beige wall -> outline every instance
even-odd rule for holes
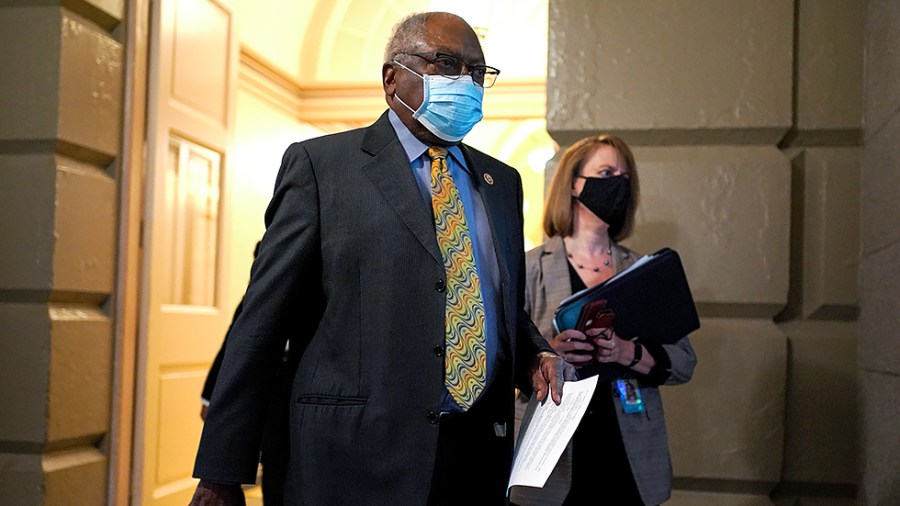
[[[562,144],[602,132],[619,133],[634,147],[642,183],[642,202],[635,234],[627,244],[646,253],[667,245],[680,251],[702,317],[702,328],[692,337],[700,361],[692,383],[664,390],[676,482],[672,504],[733,504],[852,503],[858,480],[856,357],[858,300],[859,203],[862,115],[864,16],[863,1],[701,0],[693,2],[551,0],[547,129]]]
[[[900,52],[900,3],[892,0],[868,0],[866,18],[866,121],[862,179],[862,255],[860,267],[861,293],[859,360],[863,471],[862,495],[866,504],[900,504],[900,419],[897,415],[900,403],[900,334],[897,323],[900,316]]]
[[[260,240],[265,230],[263,216],[273,192],[276,177],[284,150],[292,143],[321,135],[323,131],[304,123],[277,99],[277,93],[247,75],[253,71],[242,65],[235,114],[234,157],[232,168],[233,188],[230,201],[224,204],[234,210],[229,223],[228,246],[231,256],[227,307],[234,307],[239,303],[248,283],[254,245]]]
[[[123,47],[112,32],[123,17],[123,2],[101,1],[56,2],[0,2],[0,149],[0,372],[0,503],[21,505],[44,504],[102,504],[106,501],[113,361],[113,329],[111,302],[116,270],[117,209],[123,73]]]

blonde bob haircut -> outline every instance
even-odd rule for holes
[[[626,172],[629,178],[631,194],[623,224],[618,229],[610,228],[609,233],[611,239],[615,242],[625,239],[632,233],[639,196],[639,185],[637,168],[631,150],[622,139],[613,135],[601,135],[584,138],[578,141],[565,150],[561,157],[550,184],[546,200],[543,225],[544,231],[548,237],[560,236],[565,237],[572,235],[574,231],[574,210],[579,201],[572,194],[575,176],[580,175],[585,162],[600,145],[608,145],[617,150],[624,160]]]

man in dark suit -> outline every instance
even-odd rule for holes
[[[504,504],[512,451],[514,385],[559,402],[564,378],[574,378],[573,370],[554,354],[524,311],[524,265],[521,179],[513,168],[458,142],[481,117],[481,97],[500,71],[487,66],[476,34],[464,20],[448,13],[426,13],[409,17],[395,27],[381,72],[389,110],[369,127],[294,144],[286,151],[266,217],[266,228],[239,316],[233,324],[203,432],[194,473],[201,480],[192,504],[243,504],[239,483],[253,482],[266,407],[287,337],[291,342],[287,369],[293,372],[290,399],[290,454],[285,487],[286,504]]]

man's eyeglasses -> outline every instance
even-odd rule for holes
[[[467,74],[471,75],[474,83],[485,88],[489,88],[494,85],[501,70],[485,65],[472,65],[454,56],[445,53],[435,52],[430,53],[400,53],[396,56],[404,55],[415,56],[423,59],[434,66],[435,71],[442,76],[451,79],[457,79],[462,75]]]

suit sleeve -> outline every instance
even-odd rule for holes
[[[642,376],[642,382],[648,386],[675,385],[685,383],[691,379],[697,360],[696,356],[687,336],[672,344],[665,344],[649,343],[643,344],[644,349],[654,358],[655,364],[647,374]]]
[[[242,307],[242,301],[237,307],[219,350],[218,351],[210,368],[201,393],[201,398],[207,405],[212,397],[212,396],[224,356],[229,334],[234,323],[240,314]]]
[[[522,240],[515,250],[518,257],[518,271],[513,274],[517,277],[516,292],[516,309],[517,315],[516,386],[525,394],[530,396],[533,390],[529,373],[531,365],[536,355],[542,351],[555,352],[546,340],[541,334],[526,310],[526,269],[524,240],[523,189],[521,179],[516,171],[518,228]]]
[[[697,362],[697,357],[687,336],[672,344],[662,346],[668,356],[670,364],[670,373],[665,382],[666,385],[673,385],[682,384],[688,382],[691,378]]]
[[[283,358],[286,340],[290,337],[292,353],[302,353],[308,343],[321,311],[321,259],[319,238],[318,190],[310,156],[302,144],[293,144],[285,153],[277,179],[273,197],[266,212],[266,231],[251,270],[250,282],[242,303],[242,309],[232,324],[203,431],[194,470],[194,477],[222,483],[251,483],[255,481],[261,439],[270,398],[274,390],[277,369]]]
[[[233,315],[232,320],[226,333],[222,343],[210,368],[201,393],[201,398],[207,406],[211,398],[224,356],[224,351],[227,344],[229,334],[235,322],[242,311],[243,299],[237,306]],[[255,259],[258,255],[260,243],[258,241],[254,247],[253,258]]]

